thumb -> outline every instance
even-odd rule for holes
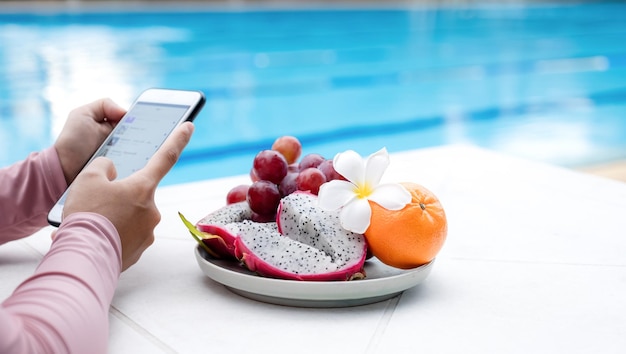
[[[175,164],[183,150],[188,143],[194,130],[194,125],[190,122],[185,122],[174,130],[174,131],[152,157],[143,169],[136,173],[140,173],[149,180],[156,186]]]

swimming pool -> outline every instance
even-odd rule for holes
[[[626,157],[626,47],[626,4],[596,2],[579,4],[473,5],[430,7],[377,6],[318,9],[235,9],[197,6],[175,10],[169,8],[145,10],[132,6],[125,9],[44,7],[36,9],[0,8],[0,165],[6,165],[51,144],[72,107],[106,95],[127,106],[138,93],[151,86],[203,90],[208,103],[197,119],[197,131],[178,164],[162,183],[169,184],[248,173],[253,156],[280,135],[296,135],[303,143],[305,152],[318,152],[329,157],[350,148],[367,155],[385,145],[391,152],[447,144],[466,143],[565,166],[576,166]]]

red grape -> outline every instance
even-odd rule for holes
[[[279,184],[287,173],[287,167],[288,165],[286,160],[282,154],[273,150],[263,150],[256,155],[253,162],[253,168],[258,178],[262,180],[266,180],[274,183],[275,184]]]
[[[337,172],[334,168],[333,164],[333,160],[324,160],[318,167],[324,174],[326,178],[327,181],[336,180],[345,180],[345,178]]]
[[[255,182],[249,187],[247,195],[247,200],[251,210],[256,213],[262,216],[273,216],[276,214],[278,205],[281,197],[277,185],[267,180],[262,180]]]
[[[293,163],[288,165],[288,173],[295,172],[297,172],[296,173],[300,171],[299,167],[299,163]]]
[[[276,221],[276,215],[262,215],[255,212],[252,212],[251,218],[250,220],[254,222],[263,223],[273,222]]]
[[[282,136],[275,140],[271,148],[273,150],[280,152],[285,158],[288,164],[291,164],[297,161],[301,154],[302,150],[302,146],[299,140],[292,136]]]
[[[249,187],[249,185],[238,185],[230,190],[227,194],[226,198],[226,202],[227,204],[231,204],[239,202],[244,201],[247,199],[247,194]]]
[[[302,171],[308,168],[313,167],[318,167],[325,159],[324,157],[319,154],[314,153],[310,153],[310,154],[305,155],[301,160],[299,164],[299,170]]]
[[[304,170],[299,173],[296,179],[298,190],[309,191],[317,196],[321,185],[326,182],[326,178],[324,174],[318,168],[311,167]]]
[[[284,177],[279,186],[279,191],[282,197],[286,196],[292,193],[297,190],[297,184],[296,180],[299,173],[295,173],[291,172]]]

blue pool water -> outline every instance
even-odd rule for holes
[[[626,4],[594,2],[585,4],[476,5],[472,6],[302,9],[235,9],[204,7],[158,10],[50,7],[17,9],[0,7],[0,165],[7,165],[51,144],[71,108],[106,95],[124,106],[148,86],[203,90],[208,103],[198,117],[196,134],[176,167],[163,182],[169,184],[248,173],[253,156],[280,135],[295,135],[302,140],[305,152],[319,152],[329,157],[349,148],[366,155],[385,146],[392,152],[447,144],[468,143],[511,154],[567,166],[576,166],[626,158]]]

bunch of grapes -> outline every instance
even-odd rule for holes
[[[252,185],[239,185],[230,190],[227,195],[227,204],[239,202],[246,200],[253,212],[253,220],[260,222],[274,221],[280,199],[296,191],[307,191],[317,195],[320,187],[324,183],[331,180],[344,178],[335,171],[332,160],[326,159],[322,155],[314,153],[305,155],[298,161],[302,152],[302,146],[299,140],[292,136],[282,136],[275,140],[271,149],[261,151],[255,156],[250,174]]]

